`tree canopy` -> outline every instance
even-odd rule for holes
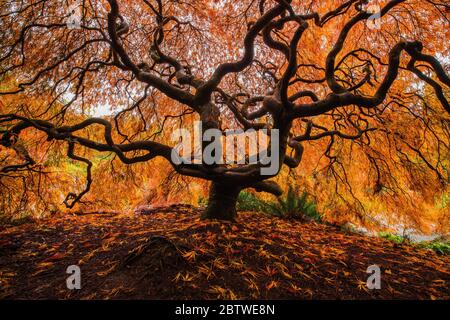
[[[284,167],[290,172],[306,168],[324,182],[321,186],[345,202],[352,198],[358,204],[361,190],[373,196],[384,194],[393,201],[406,198],[434,199],[439,192],[448,192],[450,147],[449,62],[449,6],[447,1],[400,0],[378,1],[351,0],[345,1],[250,0],[240,1],[113,0],[53,1],[24,1],[4,0],[0,5],[0,97],[1,101],[0,130],[4,156],[0,158],[0,180],[5,188],[11,188],[9,178],[19,179],[46,171],[40,160],[48,146],[55,142],[65,149],[68,157],[86,166],[86,183],[80,192],[70,191],[63,201],[70,209],[81,201],[95,183],[91,150],[109,154],[126,164],[146,163],[161,157],[177,174],[212,181],[208,207],[204,213],[207,218],[234,219],[236,199],[240,191],[247,188],[279,195],[283,192]],[[236,165],[178,164],[171,157],[174,144],[169,140],[173,129],[191,124],[197,120],[201,121],[204,129],[278,129],[280,133],[279,147],[280,165],[275,175],[260,175],[261,163]],[[111,112],[103,117],[91,116],[106,108]],[[80,19],[74,25],[70,19]]]

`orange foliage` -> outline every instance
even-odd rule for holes
[[[292,136],[302,135],[311,119],[314,123],[313,134],[321,134],[321,127],[329,131],[338,130],[347,135],[359,133],[354,123],[376,129],[365,133],[358,139],[341,139],[336,136],[303,142],[304,154],[300,166],[294,169],[284,168],[275,180],[284,188],[291,184],[306,190],[316,197],[320,209],[330,221],[346,221],[358,219],[368,224],[376,220],[392,221],[387,225],[399,223],[427,231],[449,232],[450,118],[431,86],[421,80],[407,68],[410,57],[402,53],[399,73],[384,102],[369,111],[353,103],[313,117],[296,118],[292,125]],[[83,15],[85,28],[69,30],[64,26],[65,6],[58,1],[47,2],[41,18],[37,10],[25,9],[15,16],[7,15],[0,17],[0,29],[9,30],[0,36],[0,115],[15,114],[25,118],[48,120],[60,127],[73,125],[100,113],[113,125],[112,139],[120,143],[144,140],[174,145],[170,138],[172,128],[187,126],[199,118],[189,106],[136,79],[127,68],[111,67],[119,59],[110,46],[106,19],[111,9],[107,1],[95,1],[86,7]],[[421,41],[425,54],[437,57],[448,74],[450,53],[448,4],[443,1],[410,0],[395,6],[382,20],[380,29],[375,31],[362,22],[351,28],[343,50],[337,54],[335,75],[343,86],[354,86],[368,74],[371,79],[355,91],[359,96],[373,96],[388,71],[389,51],[400,41]],[[261,17],[258,1],[219,1],[200,0],[182,2],[164,1],[164,16],[169,20],[163,27],[164,40],[159,45],[161,51],[189,66],[189,72],[199,79],[208,79],[220,63],[239,60],[243,54],[243,41],[249,29]],[[76,144],[76,154],[93,162],[92,187],[74,210],[80,211],[99,210],[130,211],[143,204],[185,201],[196,205],[200,197],[206,197],[207,183],[203,180],[177,175],[164,158],[127,165],[113,152],[100,152]],[[0,175],[1,213],[12,215],[44,215],[65,210],[63,202],[68,192],[84,190],[87,165],[67,158],[67,141],[47,141],[47,134],[29,127],[21,133],[17,142],[24,145],[35,162],[29,170]],[[359,13],[353,4],[319,27],[311,20],[297,47],[298,68],[288,89],[289,96],[303,90],[311,90],[322,100],[332,93],[325,78],[325,63],[345,24]],[[238,74],[230,73],[220,82],[220,89],[230,94],[242,91],[252,96],[265,95],[274,88],[270,73],[279,79],[289,67],[283,54],[266,46],[259,35],[255,41],[255,62]],[[120,13],[128,24],[129,31],[122,36],[123,46],[133,61],[156,59],[152,39],[159,31],[154,12],[142,1],[120,1]],[[348,1],[295,1],[290,6],[298,13],[317,12],[321,17]],[[24,157],[7,146],[0,146],[0,167],[22,162]],[[103,127],[97,124],[76,132],[81,137],[104,144]],[[223,102],[220,106],[220,122],[223,127],[234,128],[240,124]],[[275,32],[274,38],[288,44],[296,29],[295,23],[291,21]],[[177,81],[171,66],[152,70],[169,83]],[[23,27],[29,21],[45,24],[62,23],[62,26],[30,28],[21,39]],[[440,81],[429,64],[424,63],[417,67],[436,83]],[[200,88],[177,83],[175,87],[194,95]],[[12,11],[10,0],[0,4],[0,14]],[[311,97],[305,96],[295,101],[307,105]],[[265,1],[266,10],[275,6],[278,1]],[[382,8],[392,1],[384,0],[375,2]],[[6,123],[0,122],[0,130],[6,130]],[[143,156],[143,150],[134,152],[134,156]],[[448,98],[448,88],[444,88],[444,98]],[[295,151],[288,147],[288,155]]]

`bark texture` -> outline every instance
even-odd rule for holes
[[[218,183],[219,182],[213,182],[210,191],[209,196],[208,205],[202,216],[203,219],[213,219],[230,221],[234,221],[237,215],[236,205],[238,196],[241,190],[241,189],[231,185]]]

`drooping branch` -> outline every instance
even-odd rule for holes
[[[356,105],[365,108],[373,108],[381,104],[385,99],[391,86],[398,76],[400,65],[400,57],[402,52],[405,51],[410,54],[416,55],[423,47],[421,43],[416,41],[411,42],[405,41],[401,41],[390,51],[389,58],[388,69],[382,82],[373,97],[367,97],[360,95],[351,93],[346,90],[334,90],[341,93],[334,93],[322,100],[307,104],[297,104],[294,109],[291,115],[294,118],[306,117],[319,115],[339,107],[343,107],[351,105]],[[443,69],[438,62],[433,60],[435,69],[439,73],[443,72]],[[445,84],[449,85],[448,77],[445,73],[440,75],[440,76]],[[329,87],[333,87],[332,83]]]
[[[91,171],[92,169],[93,163],[87,159],[74,154],[75,143],[69,139],[68,146],[67,156],[72,159],[78,161],[84,162],[87,166],[86,171],[86,185],[82,192],[81,191],[78,195],[72,192],[68,193],[68,194],[63,202],[67,208],[71,209],[79,202],[83,196],[89,192],[93,180]]]
[[[108,0],[111,10],[108,15],[108,32],[111,39],[111,45],[115,53],[116,52],[125,68],[133,72],[137,79],[151,85],[159,90],[169,97],[179,102],[190,106],[194,106],[193,101],[193,97],[189,92],[179,89],[160,78],[139,68],[131,59],[124,48],[119,39],[119,36],[117,32],[117,25],[116,21],[120,18],[118,2],[115,0]]]
[[[337,82],[334,75],[335,69],[335,61],[338,54],[340,53],[344,46],[345,41],[349,33],[354,26],[358,23],[362,21],[366,20],[371,17],[372,13],[361,11],[358,15],[353,18],[343,27],[335,44],[331,51],[329,53],[326,60],[326,77],[328,85],[333,92],[338,94],[347,92],[347,90],[339,84]],[[387,14],[392,8],[405,1],[406,0],[392,0],[384,6],[380,12],[380,18]]]
[[[282,0],[280,3],[265,13],[251,26],[246,35],[244,41],[244,55],[238,62],[229,62],[219,65],[209,80],[205,82],[205,84],[200,87],[196,95],[196,101],[201,104],[209,100],[211,94],[225,76],[230,73],[236,73],[242,71],[252,63],[254,56],[254,42],[259,33],[275,18],[281,14],[286,10],[286,6]],[[291,0],[286,0],[287,4],[291,2]]]

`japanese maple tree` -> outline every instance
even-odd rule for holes
[[[5,0],[0,3],[0,97],[46,97],[46,103],[34,105],[8,103],[8,111],[0,114],[1,145],[15,150],[24,159],[23,163],[0,166],[2,176],[21,170],[32,170],[37,160],[18,142],[25,131],[34,130],[45,133],[49,139],[66,142],[68,158],[87,164],[87,181],[84,191],[68,194],[64,204],[71,209],[91,189],[93,162],[76,150],[83,148],[112,153],[126,164],[150,161],[156,157],[163,157],[179,174],[211,181],[208,206],[204,213],[205,218],[232,220],[236,217],[236,200],[241,190],[249,188],[278,195],[283,191],[273,179],[284,166],[295,168],[301,165],[303,152],[311,142],[323,139],[330,141],[323,155],[333,164],[340,163],[332,151],[338,140],[347,140],[364,151],[375,174],[376,188],[381,189],[390,170],[384,163],[389,150],[412,153],[443,186],[448,184],[448,172],[444,162],[449,153],[449,101],[450,79],[448,75],[449,43],[449,5],[447,1],[405,0],[375,1],[351,0],[344,1],[256,0],[235,1],[177,0],[86,0],[75,2],[40,0],[27,1]],[[279,129],[278,151],[281,163],[275,174],[261,175],[262,162],[236,165],[174,162],[172,156],[173,145],[167,142],[167,135],[179,122],[193,117],[202,122],[202,130],[238,128],[260,130]],[[107,106],[114,112],[114,116],[78,118],[69,114],[102,107]],[[92,126],[102,130],[103,139],[95,139],[84,132]],[[420,119],[421,127],[409,126],[411,119]],[[70,8],[79,9],[79,17],[74,16]],[[407,157],[404,164],[416,161]],[[337,179],[338,183],[347,183],[345,179]],[[70,23],[78,17],[79,23]]]

